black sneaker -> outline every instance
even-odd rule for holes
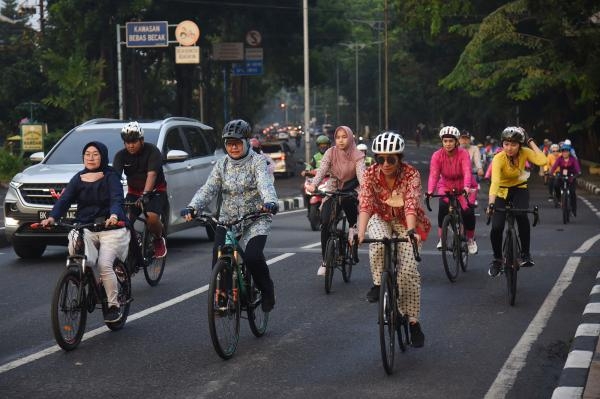
[[[261,304],[262,311],[266,313],[267,313],[273,310],[275,303],[275,297],[274,290],[269,290],[271,291],[267,293],[263,293]]]
[[[521,259],[520,266],[523,267],[531,267],[535,265],[535,263],[529,253],[524,253],[521,255]]]
[[[503,263],[501,259],[494,259],[490,265],[488,272],[489,277],[495,277],[500,273],[502,269]]]
[[[412,347],[419,348],[424,346],[424,343],[425,337],[421,329],[420,324],[419,322],[415,322],[413,323],[409,323],[409,327],[411,340]]]
[[[117,322],[121,319],[122,315],[118,306],[110,306],[105,315],[104,316],[104,321],[108,323],[113,323]]]
[[[366,297],[368,301],[368,302],[373,303],[378,302],[379,298],[380,285],[373,285],[372,287],[367,294]]]

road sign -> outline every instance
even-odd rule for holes
[[[227,43],[218,43],[213,45],[213,59],[220,61],[244,61],[244,46],[242,42],[229,42]]]
[[[175,49],[175,56],[176,64],[196,64],[200,63],[200,51],[198,46],[176,46]]]
[[[183,46],[191,46],[195,44],[199,39],[200,35],[200,31],[198,27],[194,22],[189,20],[186,20],[179,23],[176,28],[175,32],[176,40]]]
[[[261,33],[255,30],[252,30],[246,33],[246,43],[251,46],[255,47],[260,45],[262,41],[262,38]]]
[[[252,60],[254,61],[259,60],[263,60],[263,49],[262,47],[260,48],[246,48],[245,51],[245,60]]]
[[[126,47],[168,47],[168,21],[154,21],[152,22],[130,22],[126,23]]]
[[[254,76],[263,74],[263,64],[262,60],[258,61],[246,61],[242,63],[232,63],[232,76]]]

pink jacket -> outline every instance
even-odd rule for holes
[[[431,159],[427,193],[433,193],[442,194],[453,189],[460,191],[471,187],[472,174],[470,157],[468,152],[462,148],[457,148],[454,156],[449,156],[447,151],[443,148],[441,148],[433,154]],[[464,198],[460,196],[461,206],[465,209],[467,205]]]

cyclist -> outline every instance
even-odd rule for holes
[[[331,146],[331,141],[328,136],[324,135],[317,136],[316,142],[318,150],[312,157],[310,163],[310,168],[312,169],[302,171],[301,174],[303,177],[308,175],[313,177],[316,173],[316,169],[320,168],[321,161],[325,153]]]
[[[503,150],[494,156],[492,166],[492,171],[487,214],[493,213],[492,220],[492,226],[490,236],[494,258],[489,269],[488,274],[493,277],[497,276],[502,268],[502,238],[506,217],[505,212],[492,212],[495,207],[504,208],[507,201],[511,201],[514,208],[525,209],[529,207],[529,192],[527,188],[527,183],[530,173],[524,169],[527,161],[539,166],[545,165],[547,161],[546,156],[536,144],[532,138],[528,138],[524,128],[511,126],[504,129],[500,136]],[[516,214],[515,218],[517,223],[522,249],[520,267],[529,267],[535,264],[530,253],[530,229],[529,220],[526,214]]]
[[[166,242],[164,236],[164,227],[159,216],[164,213],[168,203],[167,190],[167,185],[162,167],[162,155],[159,149],[153,144],[144,142],[144,132],[138,122],[134,121],[129,123],[122,128],[121,135],[125,148],[114,154],[113,167],[120,176],[123,172],[127,179],[128,191],[126,197],[127,202],[139,201],[143,203],[146,213],[148,229],[154,237],[154,256],[160,259],[167,254]]]
[[[571,155],[571,146],[564,143],[560,149],[560,156],[556,159],[550,170],[550,175],[553,175],[559,169],[561,175],[566,170],[568,175],[571,175],[568,180],[573,215],[576,216],[576,177],[581,176],[581,170],[579,162],[577,158]],[[555,198],[560,198],[560,186],[558,183],[558,179],[554,179]]]
[[[331,175],[326,184],[326,191],[347,191],[358,190],[365,169],[364,160],[364,154],[356,148],[355,140],[352,130],[346,126],[339,126],[334,133],[336,145],[327,150],[323,156],[320,166],[312,182],[306,185],[308,192],[314,192],[325,176]],[[326,271],[324,259],[326,246],[329,233],[329,222],[335,201],[329,201],[326,196],[321,207],[321,246],[323,259],[317,273],[320,276],[324,276]],[[342,206],[350,227],[348,234],[350,238],[354,237],[358,212],[357,208],[358,204],[356,199],[351,197],[343,197]],[[357,254],[353,254],[357,263]]]
[[[372,165],[373,163],[373,158],[367,155],[368,148],[367,145],[363,143],[361,143],[357,145],[357,149],[360,151],[362,151],[365,156],[365,167],[368,167]]]
[[[442,148],[433,153],[430,164],[430,171],[428,181],[427,196],[433,195],[435,190],[441,194],[454,189],[460,192],[469,193],[471,189],[472,169],[469,153],[458,145],[460,134],[459,130],[453,126],[444,126],[438,134],[442,142]],[[475,220],[474,208],[469,206],[467,199],[461,196],[458,200],[461,206],[461,212],[467,239],[468,250],[470,254],[476,254],[478,250],[475,238]],[[438,217],[438,234],[440,238],[437,246],[438,250],[442,248],[441,236],[443,219],[449,212],[449,203],[447,197],[439,200]]]
[[[252,150],[258,154],[262,155],[265,159],[267,163],[267,169],[269,173],[273,176],[274,176],[275,165],[271,157],[262,151],[262,147],[260,141],[256,138],[251,138],[250,140],[250,144],[252,148]]]
[[[214,197],[218,197],[217,214],[221,221],[234,220],[248,213],[262,209],[275,215],[278,210],[278,201],[272,178],[268,173],[265,158],[250,149],[249,139],[251,132],[250,124],[243,120],[237,119],[227,122],[223,129],[222,138],[227,155],[218,160],[205,184],[198,189],[187,208],[181,210],[181,215],[189,222],[196,214],[206,208]],[[270,312],[275,304],[274,285],[263,253],[267,238],[271,228],[272,217],[268,216],[249,221],[236,226],[236,233],[241,235],[240,243],[245,246],[245,262],[258,288],[263,294],[261,308],[266,312]],[[226,230],[222,228],[216,228],[213,252],[213,265],[217,262],[217,248],[225,243]]]
[[[550,174],[550,170],[554,164],[557,158],[560,157],[560,148],[558,144],[553,144],[549,147],[549,151],[547,155],[547,164],[544,166],[545,176],[548,185],[549,195],[548,201],[553,202],[557,205],[557,198],[555,197],[554,182],[555,181],[554,176]]]
[[[463,130],[460,135],[459,140],[460,146],[466,150],[469,154],[472,168],[471,191],[469,195],[469,201],[477,206],[477,195],[479,187],[479,180],[483,178],[484,174],[480,151],[478,147],[472,144],[473,138],[467,130]]]
[[[410,229],[415,229],[418,241],[424,242],[432,226],[421,205],[421,181],[419,171],[412,166],[402,162],[405,142],[399,134],[392,132],[383,132],[376,137],[372,144],[372,150],[375,155],[376,163],[365,171],[360,193],[360,210],[358,228],[358,242],[363,243],[367,229],[370,238],[377,239],[391,236],[393,231],[401,237]],[[421,348],[424,344],[424,336],[419,322],[420,310],[421,286],[420,275],[417,268],[418,264],[413,255],[411,243],[399,243],[398,253],[400,266],[398,281],[400,292],[398,303],[401,313],[408,317],[413,346]],[[369,256],[373,281],[373,286],[367,294],[367,301],[376,303],[379,299],[379,292],[384,264],[384,244],[369,244]]]
[[[73,203],[78,204],[74,222],[82,224],[103,221],[107,227],[116,225],[119,220],[126,220],[123,204],[123,190],[119,174],[112,168],[108,166],[108,149],[103,143],[93,141],[86,144],[82,150],[84,169],[73,176],[54,205],[48,218],[41,221],[41,226],[49,226],[65,214]],[[127,258],[130,235],[126,227],[107,230],[91,231],[85,228],[84,241],[85,254],[91,265],[96,264],[99,270],[99,276],[106,292],[108,309],[104,317],[105,322],[118,322],[122,316],[119,306],[118,298],[118,283],[113,267],[114,261],[117,257],[123,260]],[[73,230],[69,235],[69,253],[74,256],[77,238]]]

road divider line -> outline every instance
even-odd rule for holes
[[[189,299],[202,293],[208,291],[208,284],[201,287],[144,310],[128,316],[127,322],[132,322]],[[35,361],[62,350],[58,345],[55,345],[37,352],[2,365],[0,365],[0,374],[4,373],[11,370]],[[110,331],[107,326],[103,326],[84,333],[82,342],[90,339],[99,335]],[[284,253],[273,258],[267,261],[267,264],[270,265],[295,255],[295,253]]]

